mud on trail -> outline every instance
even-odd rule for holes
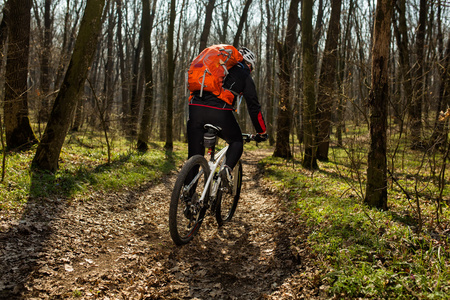
[[[27,210],[19,220],[1,218],[0,229],[0,299],[304,299],[322,299],[318,273],[304,241],[307,235],[305,228],[287,209],[286,201],[274,193],[260,178],[257,161],[271,153],[261,150],[244,153],[243,158],[244,177],[240,202],[232,221],[218,229],[214,216],[208,215],[197,236],[187,245],[180,247],[174,246],[168,231],[168,211],[171,191],[176,177],[175,172],[163,179],[161,183],[118,194],[95,194],[90,201],[69,203],[57,200],[38,200],[28,203]]]

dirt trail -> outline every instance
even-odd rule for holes
[[[218,229],[213,216],[208,216],[198,234],[190,244],[180,247],[173,245],[168,232],[168,208],[170,195],[176,174],[165,177],[162,183],[119,194],[94,194],[91,201],[68,203],[56,200],[43,200],[28,204],[28,211],[20,221],[1,220],[0,227],[0,299],[269,299],[319,299],[321,294],[316,271],[308,250],[303,242],[306,235],[301,224],[297,224],[296,218],[286,211],[284,201],[271,192],[260,180],[256,163],[270,152],[252,151],[243,154],[244,177],[240,203],[232,222]]]

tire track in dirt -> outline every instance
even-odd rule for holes
[[[0,271],[0,298],[9,299],[187,299],[286,299],[319,298],[320,292],[317,281],[318,275],[304,241],[306,234],[303,227],[285,208],[286,204],[261,181],[256,162],[271,153],[262,150],[246,152],[243,157],[244,176],[240,202],[232,221],[218,229],[214,216],[208,216],[193,241],[182,247],[174,246],[168,231],[168,211],[171,191],[177,173],[165,177],[161,183],[118,194],[94,194],[91,201],[65,205],[49,225],[51,229],[46,236],[33,242],[38,246],[33,256],[33,268],[20,276],[12,272]],[[20,264],[30,262],[26,258],[31,252],[15,251],[13,259],[3,250],[4,266],[20,269]],[[28,238],[32,247],[33,241],[16,230],[1,238],[10,247],[19,240]],[[30,224],[38,218],[30,218]]]

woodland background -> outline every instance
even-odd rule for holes
[[[269,242],[286,250],[280,257],[286,267],[286,254],[299,264],[289,278],[267,288],[267,272],[255,273],[253,267],[260,265],[258,252],[237,257],[233,274],[241,274],[243,264],[250,267],[243,277],[252,286],[260,279],[263,292],[274,288],[274,298],[285,287],[293,299],[299,295],[352,298],[446,299],[450,292],[450,221],[448,176],[449,138],[450,2],[442,0],[213,0],[209,1],[165,0],[0,0],[0,51],[2,58],[0,69],[0,138],[2,153],[2,174],[0,184],[0,298],[25,292],[38,298],[53,296],[77,298],[91,294],[110,296],[130,288],[129,261],[119,268],[109,259],[98,267],[115,276],[120,284],[105,292],[100,273],[92,273],[82,287],[68,277],[66,252],[78,258],[77,252],[98,253],[103,244],[97,235],[90,235],[83,220],[88,219],[101,232],[117,232],[118,259],[128,247],[129,237],[117,228],[117,220],[128,220],[127,231],[147,223],[146,237],[137,238],[142,255],[135,257],[140,271],[144,260],[151,271],[164,260],[185,261],[187,252],[197,262],[199,248],[209,251],[232,251],[233,237],[216,249],[215,229],[205,230],[214,242],[197,243],[204,235],[180,251],[171,242],[166,229],[167,210],[159,202],[167,203],[168,193],[156,184],[173,180],[187,155],[185,129],[188,105],[185,75],[191,61],[206,45],[224,43],[248,47],[258,55],[253,74],[271,140],[263,145],[246,145],[246,154],[257,155],[252,174],[245,178],[254,185],[242,195],[257,200],[238,207],[238,212],[261,246]],[[163,285],[170,297],[185,297],[184,291],[174,295],[168,279],[176,275],[170,263],[168,268],[158,271],[165,279],[153,287],[147,272],[138,273],[143,287],[160,290]],[[276,194],[276,207],[285,205],[298,227],[273,215],[276,227],[263,216],[280,212],[266,196]],[[237,115],[243,132],[254,132],[244,106]],[[211,270],[221,272],[217,265],[229,264],[220,255],[203,260],[211,265]],[[244,249],[253,249],[255,240],[245,238]],[[281,234],[267,239],[265,229]],[[151,209],[143,210],[130,204],[138,202]],[[199,277],[187,263],[187,274]],[[252,221],[248,213],[261,216]],[[61,249],[53,248],[52,238]],[[210,283],[216,293],[217,282]]]
[[[90,129],[101,129],[109,146],[108,134],[117,134],[133,141],[139,150],[148,150],[150,140],[165,140],[165,149],[172,150],[174,141],[184,141],[187,112],[186,71],[193,58],[208,44],[227,43],[252,49],[258,57],[253,76],[258,89],[275,157],[291,158],[294,143],[299,142],[303,145],[303,166],[310,169],[318,168],[317,160],[327,161],[330,144],[344,146],[343,134],[349,130],[349,124],[360,130],[357,135],[371,141],[368,159],[366,202],[380,208],[386,209],[387,152],[398,147],[397,141],[406,138],[411,149],[444,153],[444,165],[448,156],[448,125],[443,112],[449,105],[448,76],[450,44],[448,2],[439,0],[360,1],[356,0],[224,1],[128,1],[114,0],[65,1],[59,0],[27,1],[2,1],[3,13],[0,35],[2,60],[2,96],[3,102],[2,151],[26,149],[39,142],[33,162],[36,168],[53,171],[58,169],[58,160],[67,132]],[[243,131],[252,131],[246,112],[238,115]]]

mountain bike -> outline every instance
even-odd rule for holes
[[[232,174],[232,183],[224,182],[219,174],[225,165],[226,155],[229,146],[227,145],[221,149],[216,154],[216,142],[221,128],[209,124],[205,124],[204,145],[208,149],[208,161],[203,155],[196,155],[191,157],[184,165],[180,171],[174,186],[171,197],[169,213],[169,228],[172,239],[176,245],[183,245],[189,242],[199,230],[208,209],[214,215],[219,226],[231,220],[235,212],[238,202],[240,194],[242,182],[242,164],[241,159],[234,168]],[[249,142],[254,140],[254,135],[248,134],[242,134],[244,142]]]

